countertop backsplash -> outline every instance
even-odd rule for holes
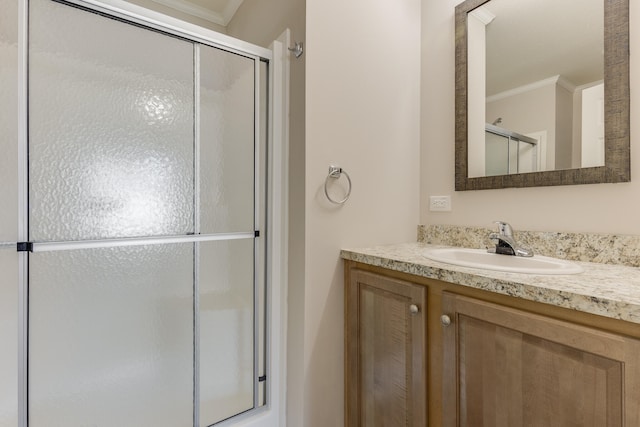
[[[640,236],[578,233],[525,231],[514,229],[514,239],[524,246],[532,248],[535,254],[569,260],[622,265],[634,267],[640,267]],[[442,225],[418,225],[418,242],[439,245],[473,248],[487,248],[491,243],[487,236],[496,229],[491,228]]]

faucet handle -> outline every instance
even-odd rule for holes
[[[508,223],[501,221],[494,221],[494,223],[498,225],[498,230],[499,234],[505,236],[509,237],[513,237],[513,232],[512,228]]]

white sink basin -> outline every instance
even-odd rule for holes
[[[425,252],[426,257],[432,260],[445,263],[466,267],[516,273],[533,274],[576,274],[584,271],[582,267],[574,263],[568,261],[547,257],[535,255],[532,257],[522,257],[489,253],[485,250],[481,249],[451,248],[443,248],[439,249],[430,249]]]

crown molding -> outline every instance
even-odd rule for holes
[[[486,8],[481,6],[468,13],[485,25],[485,26],[489,24],[494,20],[496,16]]]
[[[506,91],[495,94],[486,98],[486,102],[491,102],[506,98],[544,87],[554,85],[558,85],[573,93],[576,89],[576,86],[560,75],[557,75],[552,77],[514,88]]]
[[[154,2],[193,16],[197,17],[216,24],[221,25],[226,27],[240,6],[243,2],[243,0],[230,0],[223,11],[219,13],[195,4],[187,0],[151,0]]]
[[[243,2],[245,0],[229,0],[224,10],[222,15],[225,22],[225,26],[229,23]]]

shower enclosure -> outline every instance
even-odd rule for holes
[[[487,123],[485,126],[485,176],[490,176],[532,172],[538,171],[538,142],[536,139],[522,135],[512,131]]]
[[[0,0],[0,163],[0,340],[0,427],[105,426],[209,426],[258,409],[267,402],[267,251],[268,112],[271,51],[222,37],[209,38],[169,20],[162,23],[111,5],[92,1]]]

